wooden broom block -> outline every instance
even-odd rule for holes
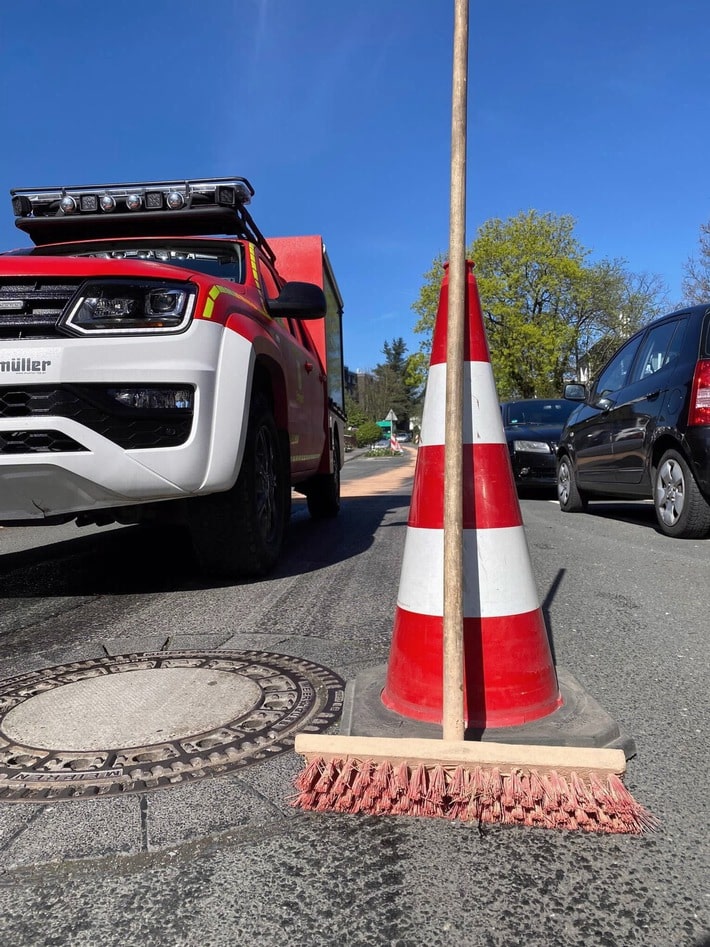
[[[622,749],[507,744],[488,742],[466,742],[413,738],[388,738],[302,733],[296,735],[295,752],[308,758],[372,760],[377,763],[386,760],[393,764],[405,762],[411,765],[422,764],[449,767],[466,766],[497,767],[502,774],[515,770],[543,772],[553,770],[561,775],[566,775],[573,771],[581,775],[587,772],[622,775],[626,769],[626,758]]]

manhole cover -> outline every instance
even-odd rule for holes
[[[255,763],[291,748],[296,731],[320,732],[336,720],[342,709],[344,682],[328,669],[296,657],[260,652],[176,651],[122,655],[93,659],[47,668],[0,681],[0,802],[35,802],[84,799],[164,788],[211,775],[218,775]]]

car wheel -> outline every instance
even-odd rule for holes
[[[701,494],[686,460],[677,450],[669,449],[662,455],[656,471],[654,495],[654,504],[659,527],[666,535],[678,538],[697,538],[707,535],[710,530],[710,506]]]
[[[330,474],[318,475],[307,485],[306,494],[309,513],[313,519],[334,518],[340,511],[340,461],[337,437],[333,436],[332,459],[333,472]]]
[[[571,463],[567,454],[558,461],[557,476],[557,492],[560,508],[564,512],[584,512],[587,508],[587,501],[578,490],[576,479]]]
[[[290,487],[279,436],[271,409],[265,397],[257,394],[252,403],[241,468],[236,484],[229,491],[193,499],[189,518],[192,541],[201,568],[206,574],[226,576],[257,576],[266,574],[275,564],[281,551],[286,523],[287,498],[290,494]]]

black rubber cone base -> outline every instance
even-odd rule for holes
[[[556,668],[563,703],[556,711],[543,718],[518,726],[467,731],[465,739],[514,744],[608,748],[623,749],[627,760],[637,754],[633,739],[621,731],[614,720],[567,670]],[[387,709],[380,699],[385,682],[387,666],[382,665],[363,672],[355,679],[346,683],[341,729],[342,734],[354,736],[418,738],[440,739],[443,734],[441,726],[404,717]]]

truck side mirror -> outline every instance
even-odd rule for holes
[[[291,281],[284,285],[277,299],[269,301],[269,308],[272,316],[305,320],[321,318],[326,315],[326,300],[323,290],[318,286],[309,282]]]

